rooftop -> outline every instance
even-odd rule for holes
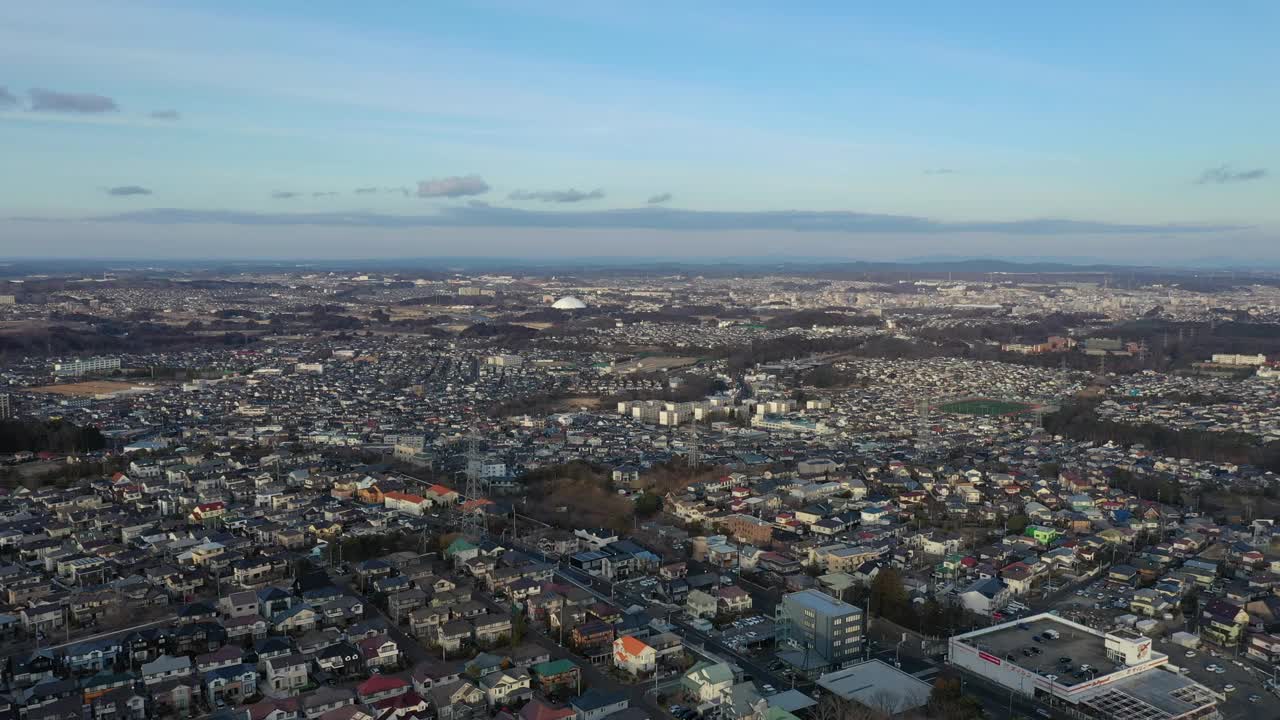
[[[1071,658],[1071,667],[1075,669],[1086,663],[1103,675],[1116,669],[1116,663],[1107,657],[1104,636],[1077,629],[1074,625],[1047,617],[1040,619],[997,626],[995,630],[958,639],[969,645],[1023,668],[1044,675],[1057,675],[1057,683],[1068,687],[1091,679],[1087,674],[1079,680],[1061,672],[1058,660],[1063,657]],[[1037,643],[1031,638],[1051,629],[1061,633],[1060,639]],[[1028,657],[1023,654],[1023,650],[1031,647],[1039,647],[1041,654]]]
[[[1083,702],[1099,711],[1106,717],[1118,720],[1162,720],[1180,716],[1217,700],[1209,689],[1187,678],[1169,671],[1157,670],[1111,682],[1086,698]]]
[[[852,612],[861,612],[861,609],[848,603],[843,602],[817,590],[809,589],[786,595],[785,599],[792,603],[804,608],[812,609],[818,612],[837,615]]]
[[[852,700],[870,708],[899,713],[926,705],[932,688],[929,684],[879,660],[871,660],[842,670],[822,675],[818,680],[819,686],[846,700]]]

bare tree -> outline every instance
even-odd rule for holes
[[[873,695],[866,704],[843,699],[835,695],[824,695],[812,712],[813,720],[886,720],[892,715],[892,708],[898,704],[896,697],[889,693],[881,691]]]

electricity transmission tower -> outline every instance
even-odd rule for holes
[[[699,433],[695,422],[691,429],[688,452],[686,456],[687,463],[690,468],[696,470],[700,463]]]
[[[467,440],[464,501],[471,504],[470,511],[464,508],[460,524],[462,533],[470,539],[478,539],[485,536],[487,528],[487,514],[483,505],[477,502],[482,499],[484,493],[482,479],[483,464],[479,451],[477,438],[473,436]]]

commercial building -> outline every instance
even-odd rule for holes
[[[816,684],[823,689],[847,701],[853,702],[888,716],[896,716],[925,706],[929,701],[932,685],[879,660],[872,660],[820,676]]]
[[[61,377],[76,377],[88,374],[117,370],[121,368],[121,360],[117,358],[95,357],[97,358],[79,359],[53,364],[53,375]]]
[[[846,667],[862,656],[865,615],[862,609],[812,589],[784,595],[775,612],[776,629],[779,646],[779,658],[806,674],[813,674]]]
[[[1071,705],[1076,711],[1090,716],[1118,720],[1213,720],[1220,716],[1217,707],[1223,696],[1169,669],[1167,655],[1152,650],[1152,639],[1125,628],[1105,633],[1046,613],[952,637],[949,642],[948,659],[949,663],[1028,698],[1051,699]],[[1041,643],[1032,642],[1036,636],[1043,638]]]

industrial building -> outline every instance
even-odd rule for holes
[[[1217,704],[1225,699],[1210,689],[1187,678],[1168,665],[1169,657],[1152,649],[1152,639],[1125,628],[1104,633],[1049,613],[1045,613],[952,637],[949,642],[948,659],[951,664],[1026,697],[1067,705],[1087,715],[1116,720],[1213,720],[1219,717]]]

